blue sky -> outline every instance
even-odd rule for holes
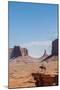
[[[48,54],[52,53],[51,52],[51,43],[57,36],[57,4],[43,4],[29,3],[15,2],[11,2],[11,0],[8,4],[8,7],[9,11],[8,9],[9,14],[8,12],[9,18],[8,16],[9,20],[9,47],[14,47],[12,46],[18,45],[22,47],[26,47],[29,51],[29,55],[33,56],[34,57],[41,57],[39,56],[43,55],[45,48]]]

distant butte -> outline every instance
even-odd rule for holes
[[[22,48],[19,46],[14,46],[14,48],[9,48],[9,57],[11,58],[15,58],[21,56],[28,56],[28,50],[26,48]]]

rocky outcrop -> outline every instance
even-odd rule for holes
[[[55,39],[52,43],[52,55],[58,55],[58,39]]]
[[[54,77],[50,75],[47,75],[39,73],[32,73],[32,77],[33,76],[35,81],[37,81],[35,83],[36,87],[43,86],[53,86],[58,85],[58,75],[55,75]]]
[[[9,48],[8,51],[8,57],[10,60],[11,54],[13,49],[11,48]]]
[[[56,40],[52,41],[52,47],[51,54],[41,61],[44,62],[42,61],[46,61],[51,60],[49,59],[55,56],[58,56],[58,39],[54,39]]]
[[[21,51],[19,46],[15,46],[13,49],[10,57],[13,58],[15,58],[19,56],[22,56]]]
[[[46,51],[47,50],[44,50],[44,54],[39,58],[40,60],[41,61],[48,57],[48,55]]]
[[[23,56],[27,56],[28,54],[28,50],[25,48],[21,48],[22,57]]]
[[[19,46],[14,46],[14,48],[9,48],[9,58],[15,58],[19,56],[28,56],[28,50],[26,48],[22,48]]]

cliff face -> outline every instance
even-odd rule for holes
[[[21,48],[20,51],[21,49],[22,56],[27,56],[28,54],[28,50],[25,48]]]
[[[52,55],[58,55],[58,39],[55,39],[52,43]]]
[[[11,54],[13,49],[11,48],[9,48],[8,51],[8,58],[10,59],[11,58]]]
[[[20,47],[19,46],[15,46],[13,49],[10,57],[13,58],[15,58],[19,56],[22,56],[20,49]]]
[[[19,56],[27,56],[28,54],[28,50],[25,48],[21,48],[18,46],[14,46],[14,48],[9,48],[9,58],[15,58]]]

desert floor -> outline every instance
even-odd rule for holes
[[[58,82],[57,78],[53,78],[57,75],[58,75],[58,57],[56,56],[54,56],[50,58],[46,61],[40,62],[39,61],[41,60],[37,60],[37,62],[35,59],[35,61],[31,59],[31,60],[25,57],[23,58],[20,57],[13,60],[9,62],[9,88],[20,88],[24,87],[22,88],[27,87],[31,87],[42,86],[57,85],[58,83]],[[44,68],[40,68],[40,66],[46,67]],[[36,81],[37,83],[40,85],[36,85]],[[31,61],[33,62],[29,62],[29,60]],[[42,78],[41,75],[40,74],[42,74]],[[40,83],[43,82],[42,84]]]

